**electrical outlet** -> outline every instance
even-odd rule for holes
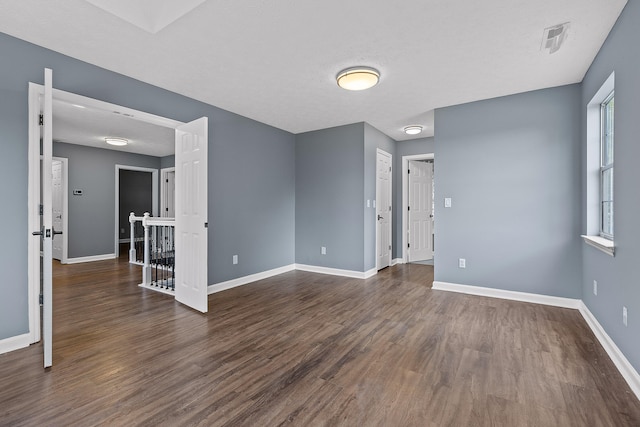
[[[446,208],[450,208],[452,205],[452,199],[450,198],[445,198],[444,201],[444,207]]]
[[[322,246],[324,247],[321,247],[321,253],[322,255],[326,255],[327,251],[326,253],[326,247]]]
[[[462,258],[460,258],[459,261],[459,268],[466,268],[466,259]]]
[[[238,255],[233,255],[232,261],[234,265],[237,264],[238,264]]]
[[[625,306],[623,306],[622,316],[623,318],[623,325],[626,327],[628,324],[628,316],[627,307]]]
[[[593,294],[597,296],[598,292],[598,284],[596,280],[593,280]]]

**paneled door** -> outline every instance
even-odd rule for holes
[[[433,258],[433,207],[432,196],[433,166],[432,162],[409,160],[409,204],[408,208],[409,236],[409,262],[424,260],[428,260]]]
[[[208,119],[204,117],[176,128],[175,169],[175,197],[176,201],[175,224],[176,228],[175,269],[175,298],[182,303],[201,312],[208,312],[207,295],[207,266],[208,262],[207,251],[208,239],[207,226],[207,167]]]
[[[376,217],[377,221],[376,240],[376,260],[377,270],[383,269],[391,264],[391,216],[392,212],[391,207],[391,193],[391,174],[392,170],[391,161],[392,158],[390,154],[378,149],[377,151],[376,174]]]

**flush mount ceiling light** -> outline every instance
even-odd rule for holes
[[[418,125],[412,125],[404,128],[404,132],[409,135],[415,135],[421,133],[423,129],[423,127]]]
[[[374,86],[379,82],[380,73],[374,68],[363,66],[359,66],[357,67],[352,67],[341,71],[336,77],[337,83],[343,89],[355,91],[364,90]]]
[[[116,146],[124,146],[128,144],[128,140],[121,138],[113,138],[107,137],[109,138],[105,138],[105,142],[108,144]]]

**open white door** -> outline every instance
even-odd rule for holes
[[[44,81],[43,116],[43,133],[42,152],[43,156],[42,181],[42,221],[43,257],[42,266],[43,306],[43,336],[44,364],[45,368],[52,366],[52,244],[53,240],[52,207],[52,85],[52,69],[45,69]]]
[[[207,166],[208,120],[206,116],[176,128],[175,167],[175,198],[176,202],[175,223],[176,242],[175,249],[175,298],[182,303],[201,312],[208,312],[207,295],[207,247],[208,243],[207,232]]]

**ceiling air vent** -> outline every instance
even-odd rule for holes
[[[549,50],[550,54],[554,53],[559,50],[568,35],[568,31],[570,26],[570,22],[566,22],[561,24],[549,27],[544,30],[542,43],[541,50]]]

